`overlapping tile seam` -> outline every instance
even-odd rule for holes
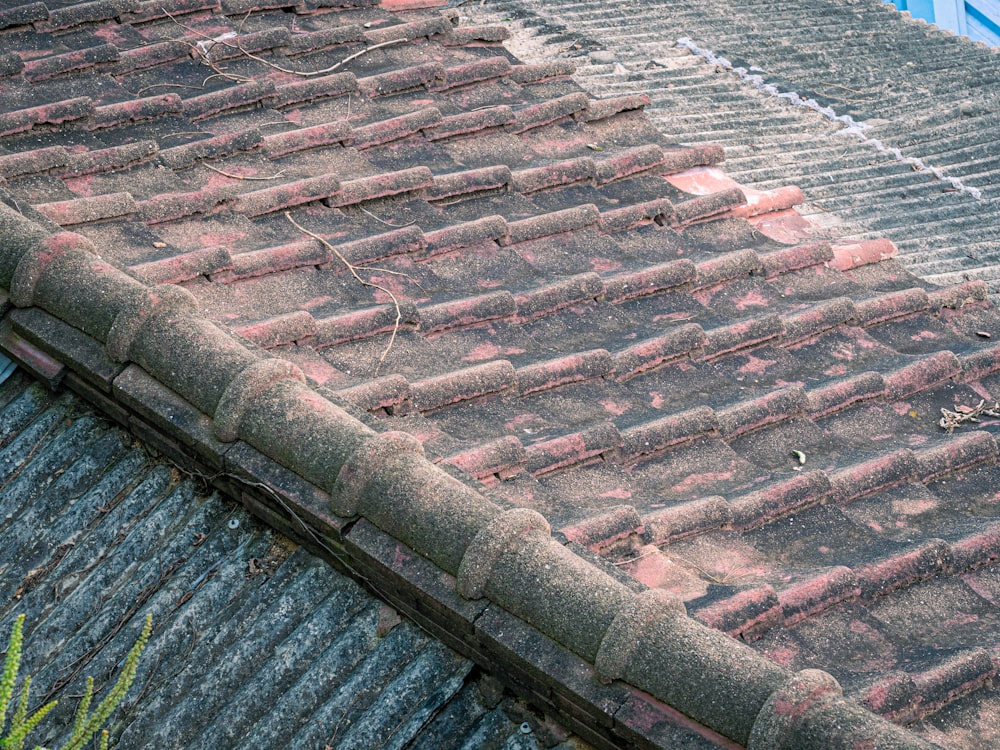
[[[0,262],[0,285],[10,291],[10,301],[27,314],[40,309],[102,343],[104,353],[83,347],[74,382],[134,426],[133,410],[149,418],[183,423],[182,410],[186,401],[189,427],[177,429],[202,460],[233,474],[251,474],[246,467],[269,457],[301,478],[298,493],[284,488],[284,499],[311,530],[336,537],[349,549],[359,524],[346,520],[362,518],[452,576],[462,600],[491,602],[584,658],[604,680],[618,679],[645,691],[722,736],[752,748],[804,746],[803,726],[822,727],[823,747],[847,746],[863,738],[900,747],[928,747],[927,743],[842,697],[833,678],[811,669],[793,675],[723,633],[690,619],[679,601],[657,590],[637,593],[558,542],[543,517],[528,509],[503,510],[480,492],[425,458],[420,441],[402,432],[377,432],[306,385],[304,375],[292,364],[256,353],[196,313],[194,297],[177,286],[149,287],[99,259],[88,239],[68,231],[51,232],[6,206],[0,209],[0,230],[6,239]],[[284,527],[280,511],[260,509]]]

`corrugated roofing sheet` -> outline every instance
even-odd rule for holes
[[[998,52],[907,19],[875,0],[838,0],[779,2],[685,2],[674,0],[610,3],[559,0],[552,2],[496,2],[460,8],[480,22],[503,19],[516,32],[516,52],[527,60],[563,59],[578,64],[577,81],[597,97],[646,92],[651,98],[650,114],[668,138],[690,144],[717,142],[727,147],[726,171],[746,184],[769,189],[793,182],[805,191],[804,212],[820,225],[839,224],[838,233],[861,237],[889,236],[900,249],[900,259],[915,273],[943,284],[983,278],[995,295],[1000,286],[998,217],[1000,169],[997,82],[1000,77]],[[791,104],[811,101],[815,108]]]
[[[56,395],[19,373],[0,387],[0,581],[0,632],[7,633],[17,614],[26,614],[23,672],[32,674],[34,703],[56,698],[61,703],[29,740],[54,747],[65,739],[86,676],[94,676],[98,691],[111,685],[148,612],[154,617],[154,633],[141,662],[135,685],[109,724],[114,748],[422,748],[539,747],[535,733],[523,733],[501,708],[489,709],[481,696],[472,664],[394,613],[354,582],[218,495],[161,460],[152,459],[140,443],[67,392]]]
[[[971,695],[983,727],[991,725],[991,681],[997,670],[995,601],[987,582],[999,553],[995,503],[998,315],[981,281],[940,289],[906,272],[889,240],[840,240],[794,211],[800,189],[743,187],[717,166],[725,153],[717,146],[682,147],[663,137],[643,114],[643,94],[596,100],[579,90],[563,61],[523,64],[499,45],[508,30],[403,3],[174,0],[170,7],[123,0],[54,8],[26,6],[0,20],[12,49],[0,123],[4,188],[0,217],[5,349],[47,381],[68,383],[139,434],[302,541],[352,564],[380,594],[594,740],[614,743],[768,748],[929,747],[905,726]],[[690,87],[712,101],[717,87],[698,79]],[[238,684],[238,664],[221,676]]]

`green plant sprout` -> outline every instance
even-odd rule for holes
[[[100,729],[121,703],[135,678],[140,657],[152,632],[152,616],[147,615],[140,635],[128,654],[119,677],[110,691],[91,713],[90,708],[93,699],[94,683],[92,676],[87,678],[85,690],[75,715],[72,736],[59,750],[81,750],[100,731],[98,746],[100,750],[107,750],[109,739],[108,731]],[[22,750],[27,736],[59,702],[51,701],[28,716],[28,705],[31,680],[30,674],[25,676],[15,711],[7,727],[7,713],[13,699],[20,666],[22,650],[24,614],[17,617],[10,635],[0,683],[0,749]],[[36,745],[35,750],[45,750]]]

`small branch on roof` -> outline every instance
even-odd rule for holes
[[[702,577],[712,583],[725,586],[730,585],[742,578],[746,577],[746,572],[741,569],[733,568],[721,568],[715,571],[709,571],[696,563],[675,553],[671,553],[670,558],[675,559],[685,565],[698,571]]]
[[[939,421],[939,426],[951,433],[966,422],[979,423],[981,416],[1000,417],[1000,402],[996,401],[989,403],[985,399],[980,401],[976,407],[972,407],[960,405],[953,411],[945,408],[941,408],[942,417]]]
[[[363,207],[359,205],[356,207],[369,217],[386,226],[394,228],[402,228],[416,224],[415,220],[402,224],[397,224],[381,219]]]
[[[284,170],[279,171],[275,174],[271,176],[243,176],[230,173],[213,166],[207,162],[202,162],[202,165],[211,170],[225,177],[234,179],[250,181],[267,181],[280,178],[284,174]]]
[[[141,88],[133,93],[137,96],[144,92],[157,87],[171,87],[198,90],[203,90],[205,86],[196,86],[172,83],[156,83]]]
[[[391,299],[395,310],[395,319],[392,331],[387,345],[377,360],[374,370],[373,377],[377,377],[381,367],[393,346],[402,320],[402,314],[398,299],[391,290],[383,286],[364,279],[358,273],[359,268],[346,259],[333,245],[320,236],[306,229],[296,222],[288,212],[284,212],[286,219],[300,231],[318,241],[328,250],[336,256],[357,282],[364,286],[381,291]],[[386,270],[378,269],[361,267],[361,270]],[[407,276],[398,272],[392,272],[396,275]]]
[[[249,58],[260,62],[273,69],[283,73],[307,77],[317,76],[332,73],[343,65],[374,50],[407,41],[404,39],[391,40],[373,45],[348,56],[339,62],[327,68],[315,71],[300,71],[282,67],[248,51],[243,47],[241,39],[243,26],[252,11],[248,11],[239,24],[236,34],[236,48],[244,55]]]
[[[177,25],[214,45],[218,44],[237,50],[245,57],[259,62],[274,70],[288,74],[306,77],[320,76],[332,73],[345,64],[375,50],[407,41],[406,39],[391,40],[372,45],[348,56],[330,67],[314,71],[301,71],[283,67],[250,52],[243,47],[241,39],[243,26],[251,11],[244,16],[239,25],[235,36],[214,38],[178,21],[171,13],[161,8],[162,12]],[[228,74],[217,68],[210,59],[209,54],[211,47],[207,47],[203,44],[194,45],[184,40],[177,40],[188,45],[197,56],[216,71],[216,74],[237,82],[247,82],[253,79]],[[235,39],[236,44],[230,43],[229,39]]]

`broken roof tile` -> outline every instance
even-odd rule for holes
[[[564,279],[558,282],[523,292],[514,296],[517,309],[517,316],[520,321],[529,321],[579,303],[595,299],[604,294],[604,286],[599,276],[595,273],[586,273]]]
[[[136,207],[138,215],[148,224],[154,224],[171,221],[193,215],[209,213],[233,195],[233,189],[226,187],[217,187],[182,193],[167,193],[148,199],[137,202]]]
[[[778,598],[781,605],[786,627],[816,615],[843,601],[857,598],[861,593],[857,578],[851,569],[843,566],[837,566],[813,578],[802,581],[778,592]]]
[[[891,241],[883,239],[865,240],[854,243],[842,243],[834,244],[832,248],[834,256],[832,260],[828,261],[827,265],[838,270],[845,271],[864,265],[875,263],[895,257],[898,251]]]
[[[152,119],[171,114],[178,114],[185,110],[180,97],[174,93],[169,93],[95,107],[85,127],[90,130],[114,127],[126,123]]]
[[[159,154],[160,162],[172,169],[182,169],[204,159],[217,159],[243,151],[252,151],[267,142],[257,128],[228,134],[214,136],[190,142],[183,145],[162,149]]]
[[[183,113],[194,121],[205,119],[224,112],[254,106],[259,103],[272,101],[276,95],[276,87],[271,79],[241,83],[212,92],[184,98],[182,103]]]
[[[926,291],[919,288],[914,288],[891,293],[860,301],[854,302],[855,319],[859,325],[866,327],[903,317],[927,310],[931,305]]]
[[[700,288],[711,287],[743,276],[747,276],[762,270],[762,263],[756,252],[752,250],[740,250],[731,253],[727,253],[710,259],[697,264],[695,285]]]
[[[113,171],[144,162],[157,155],[159,149],[155,141],[137,141],[132,143],[84,152],[76,153],[69,157],[65,170],[61,170],[67,178]]]
[[[553,78],[567,77],[573,75],[576,70],[576,65],[568,60],[556,60],[547,62],[534,64],[528,63],[513,65],[510,75],[511,79],[518,83],[523,85],[543,82]]]
[[[341,183],[338,177],[331,173],[240,194],[234,197],[231,202],[233,210],[248,216],[257,216],[328,198],[338,193],[341,189]]]
[[[0,10],[0,29],[18,26],[24,26],[48,19],[49,11],[44,2],[30,2],[13,7]]]
[[[811,471],[769,485],[761,489],[730,499],[732,522],[735,528],[744,530],[761,526],[770,521],[824,502],[830,497],[831,483],[826,473],[819,471]]]
[[[397,323],[397,310],[393,305],[358,309],[345,314],[326,317],[316,319],[316,338],[312,345],[316,348],[320,348],[369,337],[395,330]],[[401,301],[399,305],[400,323],[416,324],[419,320],[415,306],[411,302]]]
[[[0,176],[9,179],[29,174],[38,174],[45,173],[68,164],[71,158],[69,153],[63,146],[52,146],[24,152],[0,155]]]
[[[350,262],[357,264],[368,263],[381,260],[399,255],[405,255],[422,251],[426,246],[426,240],[423,232],[417,226],[409,226],[365,238],[337,245],[337,251]]]
[[[371,45],[395,42],[411,41],[423,37],[428,37],[438,34],[447,34],[451,28],[446,18],[439,14],[418,20],[381,27],[366,29],[364,33],[365,40]]]
[[[87,23],[94,23],[115,18],[121,14],[137,9],[140,0],[93,0],[90,2],[78,3],[63,7],[50,10],[44,24],[46,30],[53,31],[65,29]]]
[[[482,25],[478,26],[461,26],[453,28],[442,38],[441,43],[445,46],[467,46],[476,42],[493,43],[503,42],[510,37],[510,31],[505,26],[497,25]]]
[[[788,388],[774,391],[753,400],[743,401],[716,412],[720,434],[728,440],[744,434],[794,417],[802,413],[806,406],[806,397],[801,388]]]
[[[1000,370],[1000,344],[971,353],[961,355],[959,359],[962,372],[961,379],[965,382],[970,382],[978,380]]]
[[[177,40],[166,40],[119,51],[119,63],[113,71],[117,74],[125,74],[175,62],[184,58],[190,54],[190,48],[187,43]]]
[[[809,341],[816,336],[853,320],[856,316],[854,303],[848,298],[836,298],[827,300],[784,317],[783,322],[785,329],[785,341],[791,344],[799,344]]]
[[[586,109],[590,101],[586,94],[581,93],[568,94],[568,95],[525,107],[514,112],[515,122],[509,127],[511,132],[519,134],[529,130],[553,123],[576,114]],[[512,69],[512,78],[514,73],[516,69]]]
[[[526,453],[520,440],[513,436],[507,436],[448,457],[442,461],[467,472],[480,481],[488,481],[492,478],[502,480],[512,478],[522,471],[526,460]]]
[[[460,135],[468,135],[492,128],[496,128],[508,125],[515,121],[515,114],[509,105],[499,105],[474,111],[443,117],[437,122],[426,125],[421,128],[428,140],[439,140]]]
[[[591,184],[595,182],[597,176],[595,163],[592,159],[585,157],[556,163],[545,166],[512,171],[512,186],[521,193],[527,194],[542,190],[578,183]]]
[[[314,126],[267,135],[263,139],[264,147],[269,156],[274,158],[301,151],[335,145],[344,145],[349,144],[353,136],[353,130],[347,122],[341,121],[335,121]]]
[[[762,631],[768,630],[783,622],[783,611],[776,592],[771,586],[764,586],[741,591],[728,598],[692,610],[691,615],[709,626],[735,637],[750,638]]]
[[[276,86],[274,96],[274,106],[279,109],[285,107],[344,95],[358,90],[358,83],[354,74],[348,72],[331,74],[319,77],[312,77]]]
[[[84,118],[91,114],[94,109],[94,104],[91,98],[84,96],[29,108],[12,111],[0,114],[0,137],[29,130],[38,125],[56,125],[69,121]]]
[[[505,57],[499,56],[450,67],[444,69],[444,81],[436,87],[441,91],[504,77],[510,73],[511,67],[509,60]]]
[[[951,560],[950,549],[944,541],[939,539],[931,539],[916,547],[892,556],[859,567],[855,570],[862,597],[869,598],[884,595],[898,588],[907,586],[932,576],[946,568]]]
[[[645,524],[634,507],[626,505],[610,507],[603,514],[591,516],[586,520],[571,526],[562,527],[559,531],[562,535],[576,543],[595,551],[642,532]]]
[[[363,94],[371,98],[396,94],[418,88],[428,87],[444,80],[444,69],[439,63],[426,63],[357,79],[358,90]]]
[[[614,424],[609,422],[593,426],[581,431],[526,445],[526,468],[535,476],[548,474],[573,467],[578,467],[601,460],[604,454],[615,451],[621,443],[621,436]]]
[[[597,224],[600,214],[596,206],[588,204],[525,219],[508,222],[508,236],[499,241],[501,245],[515,244],[554,235],[577,230]]]
[[[596,164],[596,174],[598,184],[604,184],[649,170],[654,169],[664,164],[665,159],[663,149],[656,145],[649,145],[635,148],[600,159]]]
[[[355,386],[337,391],[338,396],[364,410],[372,412],[380,410],[392,410],[403,405],[409,398],[410,389],[409,382],[400,375],[391,375],[378,378],[374,378]]]
[[[511,183],[512,175],[510,169],[505,165],[499,165],[492,167],[488,167],[433,176],[434,184],[428,191],[428,201],[439,201],[455,198],[459,196],[470,197],[493,191],[505,190]],[[502,233],[506,235],[506,224]]]
[[[690,323],[678,327],[663,335],[646,339],[623,349],[615,354],[615,365],[616,377],[622,381],[656,368],[665,363],[689,354],[706,346],[708,340],[705,332],[700,325]]]
[[[622,439],[621,452],[623,460],[626,464],[649,459],[668,448],[686,443],[703,436],[715,433],[718,428],[718,422],[714,411],[707,406],[701,406],[624,429],[621,433]]]
[[[830,474],[830,483],[832,491],[839,503],[847,503],[864,496],[911,480],[919,469],[912,452],[908,449],[902,449],[863,462],[842,468]]]
[[[599,222],[601,230],[608,233],[624,232],[628,230],[644,224],[654,223],[661,225],[674,223],[675,219],[674,205],[669,199],[661,198],[617,209],[613,209],[601,212]]]
[[[670,223],[682,226],[704,220],[746,205],[747,200],[743,191],[738,188],[733,188],[675,203],[675,213]]]
[[[708,144],[706,145],[681,148],[665,149],[663,153],[663,169],[665,173],[674,173],[701,166],[712,166],[724,161],[725,156],[723,148],[717,144]]]
[[[914,454],[922,481],[930,482],[948,474],[954,473],[980,463],[995,463],[997,456],[997,444],[992,436],[985,432],[977,432],[960,436],[931,448],[915,451]]]
[[[765,315],[760,317],[705,331],[705,342],[698,358],[709,360],[731,353],[760,345],[783,334],[784,328],[780,317],[776,315]]]
[[[609,302],[618,303],[659,293],[694,281],[698,274],[698,268],[689,259],[682,259],[648,267],[638,272],[622,274],[604,279],[605,295]]]
[[[961,365],[955,355],[949,351],[942,351],[924,358],[893,372],[884,374],[888,396],[893,400],[901,400],[919,391],[924,390],[956,376],[961,372]]]
[[[578,119],[587,122],[605,119],[625,111],[641,110],[651,102],[647,94],[629,94],[627,95],[605,99],[589,101],[587,108],[577,115]]]
[[[867,372],[817,388],[809,390],[807,394],[807,408],[812,418],[817,419],[857,404],[871,399],[884,397],[886,393],[886,385],[880,373]]]
[[[647,541],[660,545],[672,542],[694,535],[721,528],[730,523],[730,507],[724,498],[716,495],[657,509],[643,515],[642,522],[645,529],[645,537]]]

